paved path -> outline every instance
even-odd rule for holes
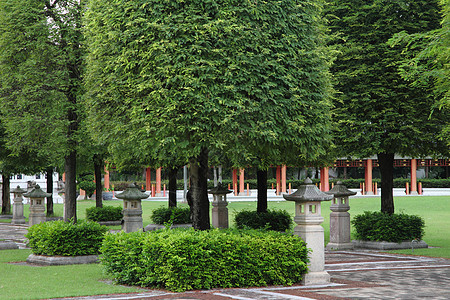
[[[450,260],[446,259],[413,256],[395,255],[371,251],[338,251],[334,252],[326,252],[326,269],[331,276],[331,284],[323,286],[304,286],[252,288],[220,289],[179,293],[173,293],[161,290],[142,289],[141,293],[70,298],[65,299],[91,300],[98,299],[139,299],[162,300],[174,299],[181,300],[189,299],[222,300],[230,299],[245,300],[296,300],[319,299],[327,300],[340,299],[427,299],[446,300],[450,299]],[[13,225],[0,223],[0,239],[18,242],[21,247],[25,246],[23,236],[26,232],[26,226]]]

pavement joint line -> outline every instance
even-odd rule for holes
[[[222,296],[222,297],[226,297],[234,299],[243,300],[254,300],[254,298],[243,297],[241,296],[232,295],[224,293],[216,292],[217,293],[213,293],[213,295]]]
[[[315,300],[312,298],[310,298],[298,296],[285,294],[278,293],[265,291],[257,289],[249,289],[248,291],[261,294],[266,295],[274,296],[288,299],[297,300]]]
[[[330,270],[328,269],[325,271],[330,272],[337,272],[366,271],[390,270],[405,269],[421,269],[442,268],[450,268],[450,265],[433,265],[431,266],[407,266],[387,267],[380,267],[368,268],[348,269],[342,269]]]
[[[305,285],[299,286],[281,287],[266,288],[256,289],[252,289],[255,290],[285,290],[304,289],[309,289],[324,288],[341,286],[345,286],[347,284],[333,283],[329,283],[331,284],[313,285]]]

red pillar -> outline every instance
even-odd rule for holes
[[[368,195],[373,195],[372,175],[373,168],[372,159],[368,159],[366,160],[365,173],[365,194]]]
[[[329,169],[328,167],[324,167],[320,169],[320,190],[324,192],[329,191]]]
[[[237,191],[237,169],[233,169],[232,174],[233,186],[232,188],[234,192],[235,197],[236,196],[238,192]]]
[[[152,168],[148,167],[146,169],[146,191],[151,191],[151,169]]]
[[[411,159],[411,181],[410,194],[412,195],[416,195],[418,194],[417,189],[417,160],[415,159]]]
[[[104,175],[104,187],[106,191],[109,191],[110,187],[110,179],[109,172],[106,167],[105,165],[104,170],[105,174]]]
[[[281,181],[281,166],[277,166],[276,173],[276,194],[278,195],[280,191]]]
[[[286,165],[283,165],[281,168],[281,191],[282,193],[286,193],[286,173],[287,169]]]
[[[161,167],[156,170],[156,196],[160,196],[162,195],[161,192],[161,170],[162,168]]]
[[[240,169],[239,182],[239,195],[245,195],[245,182],[244,184],[245,176],[245,169]]]

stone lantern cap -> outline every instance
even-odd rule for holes
[[[297,191],[291,194],[287,195],[283,195],[284,199],[291,201],[301,202],[314,201],[328,201],[333,199],[333,195],[329,195],[322,192],[313,184],[311,179],[307,178],[300,186]]]
[[[340,181],[338,181],[336,185],[330,190],[324,193],[332,195],[335,197],[345,197],[352,196],[356,194],[357,193],[349,190],[348,190],[346,186]]]
[[[26,190],[21,189],[19,185],[17,187],[11,190],[10,189],[10,193],[18,194],[22,194],[26,193]]]
[[[39,185],[36,185],[33,190],[25,194],[22,195],[29,198],[43,198],[52,196],[52,194],[51,193],[47,193],[42,190]]]
[[[223,195],[231,193],[233,192],[230,190],[229,190],[222,185],[222,183],[219,183],[219,184],[208,192],[209,193],[215,195]]]
[[[139,200],[144,199],[150,197],[147,194],[140,191],[136,184],[132,183],[133,184],[128,185],[127,189],[121,193],[117,194],[116,197],[120,199],[129,200]]]

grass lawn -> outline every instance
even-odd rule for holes
[[[0,299],[27,299],[61,297],[118,293],[139,292],[136,288],[112,285],[108,283],[108,279],[103,273],[102,268],[99,264],[83,265],[39,267],[33,267],[25,265],[6,263],[11,262],[25,261],[31,250],[1,250],[0,257]],[[433,248],[410,250],[398,250],[390,252],[398,253],[450,258],[450,236],[448,232],[450,225],[450,197],[440,196],[417,197],[395,197],[395,206],[396,212],[403,212],[409,214],[418,215],[425,219],[426,226],[424,240]],[[354,216],[368,210],[373,211],[380,209],[380,200],[376,197],[370,198],[350,198],[350,215]],[[230,225],[234,227],[234,214],[242,209],[256,210],[256,202],[232,202],[228,205],[230,217]],[[151,223],[150,218],[152,210],[161,206],[166,206],[167,202],[155,201],[142,201],[144,226]],[[294,216],[294,203],[287,201],[269,202],[269,209],[284,209]],[[322,213],[324,217],[325,243],[329,241],[329,211],[330,201],[322,203]],[[77,202],[77,214],[79,219],[84,219],[86,208],[96,205],[94,200],[83,200]],[[104,201],[104,205],[110,205],[119,206],[123,204],[121,200]],[[63,208],[62,204],[55,204],[55,215],[62,215]],[[28,205],[25,205],[24,213],[28,216]],[[188,205],[180,203],[179,207]],[[6,222],[11,220],[0,220]]]

